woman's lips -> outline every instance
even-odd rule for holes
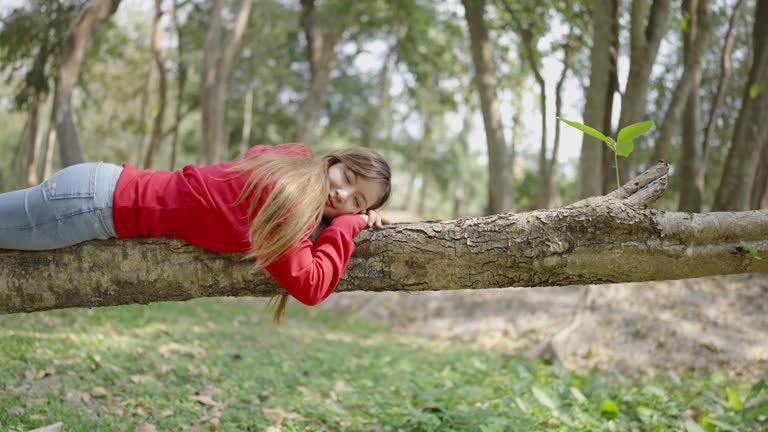
[[[328,206],[334,209],[335,209],[335,208],[332,203],[332,201],[330,195],[329,196],[329,197],[327,201]]]

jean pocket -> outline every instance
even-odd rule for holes
[[[59,171],[53,175],[42,184],[42,188],[46,199],[51,200],[73,198],[93,198],[96,193],[96,178],[99,167],[102,163],[84,163],[71,166]]]

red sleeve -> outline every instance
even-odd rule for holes
[[[349,262],[351,255],[355,248],[354,241],[356,234],[366,227],[366,221],[357,214],[346,214],[335,217],[331,222],[330,226],[323,230],[316,240],[314,246],[310,240],[302,241],[279,259],[265,268],[281,286],[292,296],[304,304],[312,306],[320,303],[334,291]]]

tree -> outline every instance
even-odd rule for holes
[[[768,124],[765,120],[768,116],[768,2],[759,1],[756,7],[753,31],[753,59],[748,81],[743,93],[741,110],[737,119],[730,150],[729,150],[720,184],[716,194],[713,210],[744,210],[750,208],[750,200],[762,148],[768,141]]]
[[[67,166],[82,162],[82,156],[72,115],[72,95],[84,56],[85,47],[92,34],[98,30],[101,25],[115,13],[121,0],[92,0],[83,9],[78,18],[73,24],[68,32],[65,40],[54,100],[54,121],[59,142],[60,154],[62,166]]]
[[[165,55],[160,46],[162,35],[163,34],[161,21],[164,13],[162,9],[162,0],[155,0],[155,9],[152,31],[152,37],[151,48],[157,69],[159,86],[158,91],[158,107],[156,112],[150,141],[144,163],[144,167],[149,169],[153,168],[158,150],[163,137],[163,123],[165,111],[167,95],[167,71]]]
[[[616,73],[618,42],[618,0],[597,0],[592,3],[593,40],[590,56],[590,65],[589,86],[584,94],[586,98],[583,117],[585,124],[592,125],[600,125],[602,131],[610,131],[611,125],[611,110],[614,95],[618,87]],[[603,154],[605,146],[596,139],[584,134],[583,138],[578,170],[577,197],[582,198],[603,194],[603,178],[607,176],[603,167]]]
[[[471,49],[474,67],[475,82],[480,98],[487,143],[489,160],[488,209],[488,214],[496,214],[510,211],[514,208],[512,176],[512,161],[509,156],[501,120],[500,105],[497,93],[497,84],[496,69],[492,46],[485,23],[485,0],[462,0],[465,11],[465,17],[469,28]]]
[[[356,239],[357,248],[337,290],[366,290],[371,291],[472,289],[521,286],[529,287],[677,279],[710,275],[768,271],[768,260],[754,257],[768,253],[768,210],[698,214],[666,212],[643,208],[663,195],[667,182],[667,164],[660,163],[609,195],[585,199],[565,207],[520,214],[499,214],[485,217],[389,226],[379,232],[362,232]],[[269,296],[283,292],[263,268],[254,272],[252,264],[242,260],[242,255],[209,252],[173,239],[91,241],[62,250],[33,252],[0,251],[0,313],[12,313],[71,307],[85,307],[184,300],[207,296]]]

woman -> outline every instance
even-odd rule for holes
[[[375,210],[387,202],[391,191],[390,170],[385,160],[374,151],[364,148],[339,150],[320,157],[312,157],[305,145],[287,144],[275,147],[257,146],[250,149],[243,160],[222,163],[204,167],[189,165],[178,171],[139,171],[127,164],[122,166],[102,163],[88,163],[67,167],[36,187],[0,194],[0,248],[30,250],[56,249],[94,239],[150,237],[174,237],[206,249],[223,252],[248,252],[291,295],[303,303],[313,305],[320,303],[335,289],[354,249],[354,236],[364,228],[385,223]],[[323,218],[331,220],[313,243],[308,238]],[[280,321],[288,297],[283,294],[276,308],[275,320]]]

